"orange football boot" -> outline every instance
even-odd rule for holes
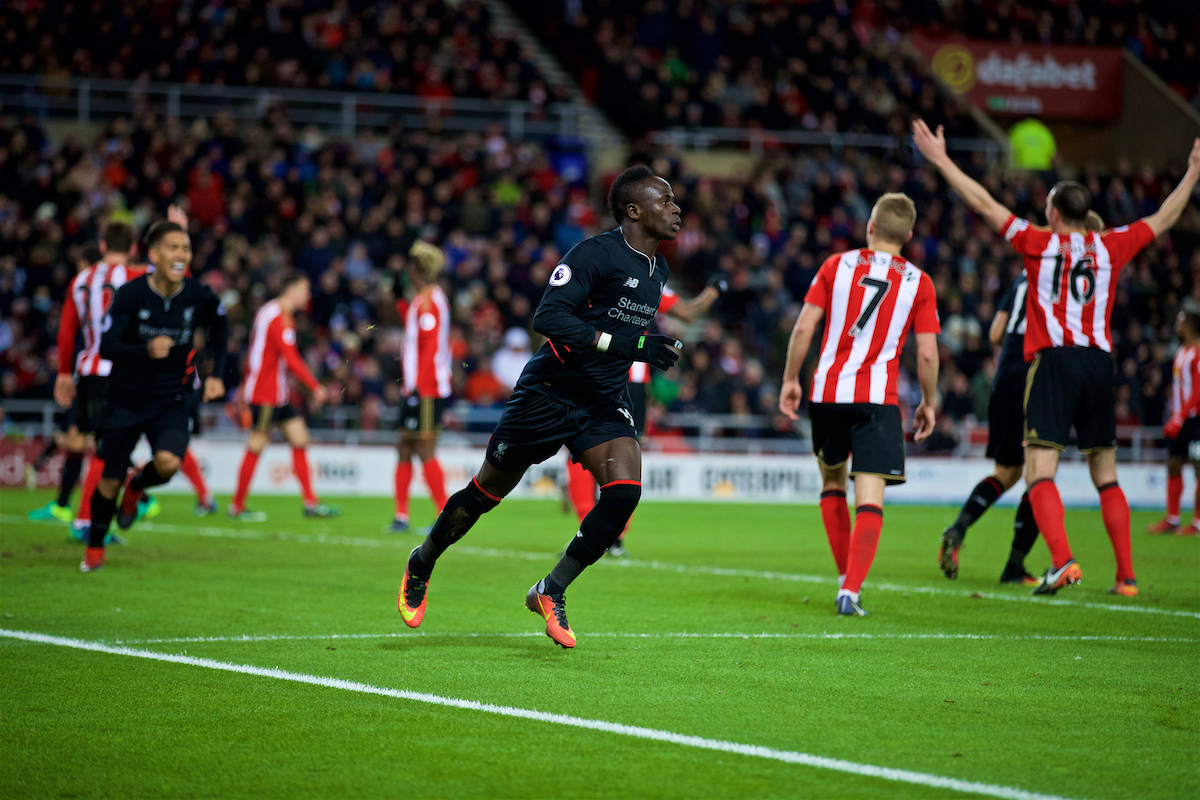
[[[1152,535],[1161,534],[1168,534],[1175,533],[1181,528],[1178,522],[1174,523],[1170,522],[1166,517],[1158,521],[1147,526],[1147,533]]]
[[[401,585],[398,593],[397,606],[406,625],[411,628],[417,628],[422,623],[426,607],[428,581],[411,576],[407,563]]]
[[[1128,578],[1109,588],[1107,593],[1130,597],[1137,597],[1139,592],[1137,584],[1135,579]]]
[[[546,635],[566,650],[572,648],[576,645],[576,638],[567,621],[565,610],[565,599],[563,594],[551,595],[542,593],[539,589],[540,581],[533,585],[527,593],[526,606],[531,612],[538,614],[546,620]]]
[[[1037,587],[1033,591],[1033,595],[1054,595],[1060,588],[1080,583],[1082,575],[1081,569],[1074,559],[1070,559],[1061,567],[1057,569],[1052,568],[1047,570]]]

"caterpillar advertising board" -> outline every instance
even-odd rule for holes
[[[1117,48],[1070,46],[1015,45],[955,37],[936,39],[915,35],[911,42],[930,63],[932,70],[951,90],[988,114],[1030,116],[1052,119],[1116,121],[1121,115],[1123,86],[1121,50]]]

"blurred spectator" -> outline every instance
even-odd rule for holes
[[[514,388],[526,364],[532,356],[530,345],[530,336],[524,328],[511,328],[505,332],[502,348],[493,356],[493,370],[499,382],[510,390]]]

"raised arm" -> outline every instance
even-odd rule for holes
[[[1156,237],[1173,227],[1186,207],[1200,175],[1200,138],[1196,138],[1188,158],[1188,167],[1178,186],[1163,202],[1158,211],[1142,219],[1151,229]]]
[[[701,293],[691,300],[678,302],[668,311],[668,315],[680,320],[685,323],[691,323],[703,317],[711,308],[720,295],[720,290],[709,285]]]
[[[797,412],[803,395],[803,391],[799,381],[799,372],[810,348],[814,334],[824,315],[824,309],[812,303],[805,302],[794,326],[789,342],[779,402],[780,411],[790,419],[798,420]]]
[[[994,230],[1000,231],[1013,213],[993,198],[984,187],[961,170],[947,154],[943,126],[938,126],[936,135],[931,131],[923,120],[918,119],[913,122],[913,141],[925,158],[938,169],[949,184],[971,209],[985,219]]]

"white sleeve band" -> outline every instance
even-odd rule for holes
[[[601,333],[596,345],[596,350],[600,352],[607,352],[613,338],[611,333],[604,332]]]

